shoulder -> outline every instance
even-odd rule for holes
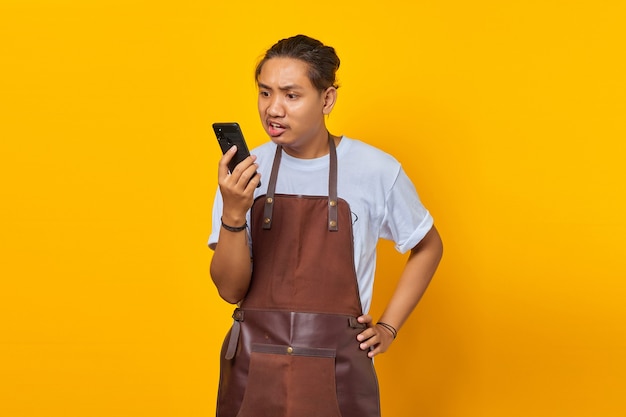
[[[350,156],[367,157],[381,161],[381,163],[399,164],[395,157],[376,147],[360,140],[347,137],[344,137],[337,153],[341,154],[342,145],[345,145],[345,154]]]
[[[360,140],[344,137],[340,143],[338,150],[338,158],[344,163],[366,172],[377,175],[385,174],[394,176],[397,175],[401,168],[401,164],[396,158],[380,149],[375,147]]]

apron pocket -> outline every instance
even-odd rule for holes
[[[335,374],[335,349],[308,348],[259,344],[252,344],[248,381],[242,404],[237,417],[311,417],[315,416],[334,417],[341,417],[337,397]]]

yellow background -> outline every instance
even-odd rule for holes
[[[335,46],[341,58],[339,102],[328,122],[332,132],[362,139],[395,155],[403,164],[433,214],[445,243],[445,257],[431,288],[389,352],[377,359],[385,416],[626,416],[626,282],[625,114],[626,106],[624,6],[622,1],[338,1],[296,2],[64,0],[2,0],[0,4],[0,220],[0,416],[165,416],[186,417],[214,415],[220,343],[229,326],[231,307],[219,299],[207,273],[211,252],[206,247],[219,150],[209,125],[215,121],[239,121],[253,147],[266,140],[258,121],[253,69],[258,57],[277,39],[303,32]],[[373,312],[380,313],[405,259],[383,242]]]

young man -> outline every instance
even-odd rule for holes
[[[387,349],[425,291],[441,259],[442,243],[428,211],[423,207],[413,186],[396,159],[362,142],[328,133],[325,122],[337,99],[336,73],[340,62],[333,48],[300,34],[276,43],[257,66],[258,106],[261,121],[271,141],[254,150],[252,155],[229,173],[227,166],[235,151],[228,151],[219,162],[218,181],[220,189],[213,208],[213,230],[208,244],[215,250],[211,265],[211,276],[221,296],[230,303],[238,303],[233,327],[224,342],[217,413],[218,417],[311,416],[375,417],[380,415],[378,388],[371,358]],[[393,240],[400,252],[411,252],[394,294],[376,325],[367,313],[371,302],[375,264],[376,243],[381,238]],[[256,188],[263,176],[263,187]]]

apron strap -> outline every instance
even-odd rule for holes
[[[338,231],[337,196],[337,157],[335,143],[329,132],[329,183],[329,198],[328,205],[329,211],[328,218],[329,216],[328,229],[330,231]]]
[[[270,229],[271,227],[273,210],[274,198],[278,172],[282,155],[282,146],[277,146],[272,168],[270,179],[267,192],[265,197],[266,199],[264,207],[263,225],[263,229]]]
[[[329,180],[328,213],[328,231],[338,231],[338,219],[337,206],[338,202],[337,185],[337,160],[336,147],[333,139],[328,132],[329,150]],[[277,146],[265,200],[263,222],[263,229],[270,229],[272,222],[274,199],[278,172],[282,155],[282,146]]]
[[[244,312],[241,308],[236,308],[232,315],[234,322],[230,332],[230,335],[225,356],[225,360],[229,360],[233,359],[236,353],[241,330],[241,326],[240,322],[244,322]]]

